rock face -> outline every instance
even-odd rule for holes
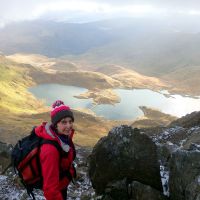
[[[10,166],[11,162],[11,156],[10,158],[11,152],[11,145],[10,145],[0,142],[0,173],[2,173]]]
[[[140,133],[138,129],[134,129],[131,127],[125,125],[114,128],[109,132],[108,136],[103,138],[96,144],[90,157],[89,170],[89,175],[93,186],[98,194],[104,193],[106,186],[115,181],[120,180],[127,178],[128,183],[131,183],[133,181],[137,181],[143,184],[148,185],[162,192],[162,187],[160,173],[160,167],[158,162],[156,150],[156,146],[149,137],[145,135]]]
[[[107,189],[106,187],[105,196],[101,199],[104,200],[117,200],[115,199],[124,200],[128,200],[126,199],[133,200],[166,200],[167,198],[159,191],[153,188],[148,185],[145,185],[139,182],[135,181],[132,182],[127,185],[127,181],[126,179],[122,179],[124,180],[114,182],[113,184],[108,184]]]
[[[191,151],[179,150],[172,154],[172,158],[170,160],[170,176],[169,181],[170,195],[170,199],[175,200],[200,200],[200,151],[194,151],[196,150]]]
[[[189,128],[193,127],[198,126],[200,125],[200,112],[194,112],[192,113],[187,115],[181,118],[177,119],[177,120],[172,122],[169,126],[180,126],[185,128]]]
[[[161,192],[156,190],[148,185],[145,185],[139,182],[134,181],[133,183],[132,181],[131,187],[132,189],[131,194],[131,198],[129,199],[134,200],[148,200],[146,199],[151,200],[165,200],[168,198],[164,196]]]

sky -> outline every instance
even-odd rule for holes
[[[200,0],[0,0],[0,28],[9,23],[27,20],[43,19],[46,20],[62,21],[77,22],[82,22],[95,21],[105,19],[125,17],[146,17],[153,16],[157,17],[166,16],[195,16],[200,18]]]

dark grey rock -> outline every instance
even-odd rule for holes
[[[105,189],[105,194],[102,200],[166,200],[169,198],[165,196],[161,193],[161,192],[149,186],[136,181],[132,181],[134,182],[128,184],[126,179],[125,179],[111,183],[108,184],[106,190]]]
[[[138,129],[134,129],[131,127],[124,125],[112,129],[109,133],[108,136],[103,138],[96,144],[90,157],[89,174],[93,186],[98,194],[103,193],[108,183],[126,178],[130,181],[134,180],[149,185],[158,190],[162,191],[162,187],[160,173],[159,165],[157,157],[156,146],[148,136],[140,133]]]
[[[175,200],[199,200],[200,188],[200,151],[194,151],[178,150],[172,154],[172,158],[170,160],[170,172],[169,183],[170,195],[170,199]]]
[[[116,181],[112,183],[109,183],[106,188],[105,193],[105,197],[104,195],[103,200],[107,199],[120,200],[125,200],[131,198],[129,197],[128,188],[127,179],[123,179],[123,180]]]
[[[134,181],[133,183],[132,181],[131,188],[131,198],[129,199],[134,200],[166,200],[169,198],[165,196],[161,193],[161,192],[153,188],[148,185],[145,185],[139,182]]]
[[[200,176],[197,176],[194,181],[191,182],[186,188],[185,195],[185,199],[190,200],[200,200]]]
[[[0,142],[0,174],[5,172],[11,164],[11,155],[12,145]]]

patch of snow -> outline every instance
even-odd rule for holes
[[[172,142],[168,141],[167,140],[167,144],[171,146],[174,145]]]
[[[0,175],[0,181],[3,181],[7,179],[7,176]]]
[[[160,165],[160,170],[161,180],[163,188],[163,193],[164,195],[169,197],[169,183],[168,185],[169,181],[169,171],[167,170],[166,169],[163,165]]]

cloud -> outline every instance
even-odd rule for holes
[[[187,1],[181,0],[168,0],[164,1],[158,0],[55,0],[14,0],[0,0],[0,26],[13,21],[29,20],[36,19],[40,19],[71,20],[91,20],[108,18],[119,17],[137,16],[144,15],[150,15],[155,14],[163,15],[176,13],[181,15],[185,14],[190,15],[200,15],[200,1],[194,0]]]

